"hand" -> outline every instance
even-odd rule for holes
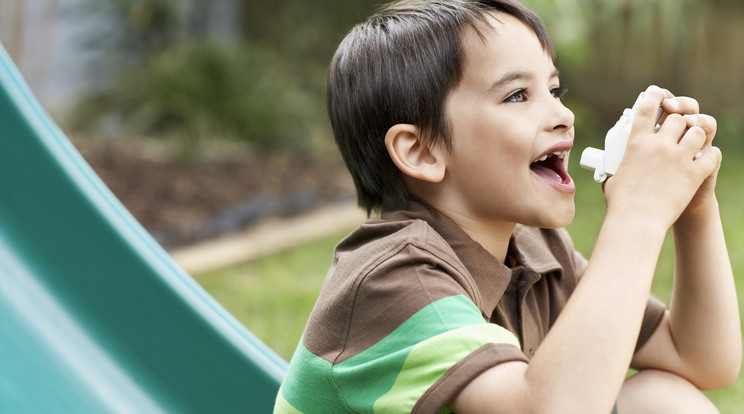
[[[715,190],[717,175],[720,168],[720,160],[721,158],[720,149],[711,146],[717,130],[717,121],[711,116],[699,113],[699,104],[695,99],[687,97],[672,97],[664,100],[662,106],[664,113],[660,122],[669,114],[676,113],[684,116],[687,122],[688,127],[698,126],[704,130],[706,135],[706,140],[701,150],[703,153],[708,152],[713,152],[712,156],[718,159],[718,165],[713,172],[703,183],[683,213],[681,217],[688,217],[698,215],[707,211],[711,208],[717,208],[717,201],[715,195]]]
[[[715,182],[715,174],[720,164],[720,151],[709,145],[715,134],[715,124],[710,117],[691,113],[698,111],[697,102],[689,98],[676,98],[669,92],[656,87],[649,87],[637,111],[624,157],[616,173],[605,185],[605,195],[608,206],[608,213],[616,211],[626,215],[630,214],[634,219],[660,223],[668,227],[677,220],[700,189],[701,197],[696,200],[696,205],[709,197]],[[656,131],[655,126],[659,105],[665,109],[660,121],[661,127]],[[710,177],[714,177],[703,190],[700,185]]]

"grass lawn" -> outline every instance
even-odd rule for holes
[[[199,277],[198,282],[247,327],[280,355],[289,360],[300,337],[305,323],[320,289],[331,259],[334,246],[347,233],[343,233],[242,265],[210,273]],[[737,288],[741,304],[744,296],[742,276],[744,272],[744,197],[739,185],[740,170],[736,168],[737,160],[729,159],[719,176],[718,193],[732,263],[739,282]],[[605,211],[603,198],[599,186],[591,180],[591,173],[576,168],[571,171],[579,189],[576,198],[577,212],[575,221],[569,228],[577,249],[585,255],[589,256]],[[668,304],[672,283],[673,253],[671,239],[667,238],[659,263],[653,293]],[[723,413],[738,413],[744,405],[744,379],[740,378],[733,387],[708,394]]]

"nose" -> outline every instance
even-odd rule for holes
[[[553,130],[567,131],[573,128],[575,119],[574,113],[562,103],[561,99],[554,99],[551,108],[551,124]]]

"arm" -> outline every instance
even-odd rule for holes
[[[576,412],[609,412],[622,385],[633,351],[643,315],[657,258],[664,236],[664,230],[657,230],[652,238],[645,223],[607,215],[595,248],[580,284],[529,364],[513,363],[499,365],[479,376],[465,388],[452,405],[453,411],[460,413],[537,412],[571,413]],[[630,269],[623,257],[636,257]]]
[[[672,372],[684,377],[701,389],[721,388],[734,382],[738,376],[741,363],[742,347],[738,305],[733,275],[727,251],[715,193],[716,171],[704,183],[680,218],[674,225],[675,255],[675,279],[670,310],[654,334],[634,358],[633,366],[637,368],[657,368]],[[698,122],[707,134],[706,146],[710,145],[716,130],[715,119],[701,115]],[[697,103],[689,102],[685,106],[696,112]]]
[[[701,128],[688,128],[682,116],[669,116],[658,133],[654,133],[656,109],[667,94],[649,89],[636,117],[625,158],[618,171],[607,183],[605,189],[608,211],[588,266],[576,290],[530,363],[515,362],[496,366],[475,379],[456,397],[451,406],[457,413],[502,412],[609,412],[621,387],[632,357],[659,253],[667,230],[676,221],[706,177],[712,175],[720,160],[714,151],[707,152],[700,158],[693,160],[695,154],[705,143],[705,135]]]

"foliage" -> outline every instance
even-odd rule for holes
[[[190,29],[187,4],[197,3],[208,9],[210,3],[203,0],[180,2],[173,0],[88,0],[87,13],[104,22],[101,32],[93,34],[88,46],[104,53],[98,71],[108,73],[107,87],[94,91],[82,102],[76,126],[94,128],[112,124],[125,127],[127,133],[178,136],[183,134],[188,145],[213,136],[239,137],[263,149],[295,147],[302,150],[319,135],[331,142],[324,107],[325,73],[335,47],[350,27],[374,11],[381,3],[373,0],[325,0],[318,2],[283,0],[268,2],[237,2],[241,30],[237,44],[207,39],[204,33]],[[624,107],[632,103],[637,93],[653,82],[677,94],[697,97],[704,111],[731,125],[721,125],[726,131],[742,131],[744,107],[739,98],[744,92],[740,74],[744,68],[744,60],[738,40],[744,35],[744,3],[732,0],[606,0],[524,0],[546,22],[557,48],[563,84],[569,88],[568,103],[577,113],[577,138],[595,144]],[[739,140],[731,140],[728,145],[744,148]]]
[[[105,136],[118,135],[136,136],[145,135],[182,140],[185,147],[192,150],[202,141],[214,138],[232,138],[244,140],[256,149],[304,151],[310,145],[308,136],[325,127],[325,118],[322,106],[324,70],[312,65],[304,66],[283,54],[281,49],[260,39],[240,41],[237,45],[211,38],[202,33],[186,33],[178,19],[179,3],[169,0],[107,0],[103,2],[92,1],[84,11],[109,23],[107,29],[95,34],[86,46],[99,53],[100,60],[94,71],[107,73],[103,87],[90,91],[79,102],[70,121],[70,128]]]
[[[119,73],[116,80],[110,88],[90,95],[78,109],[79,122],[92,123],[109,113],[115,114],[128,133],[137,135],[180,136],[192,142],[202,138],[214,137],[241,138],[260,148],[279,148],[288,136],[298,135],[302,120],[293,118],[291,111],[300,92],[277,56],[261,48],[246,46],[239,50],[231,50],[215,42],[206,41],[180,44],[155,53],[141,65],[137,65]]]
[[[173,0],[90,0],[83,3],[75,9],[73,17],[86,19],[99,22],[96,32],[85,39],[85,47],[100,51],[106,51],[105,61],[109,65],[107,69],[111,70],[124,63],[135,64],[140,64],[149,57],[151,53],[162,50],[174,44],[178,39],[180,34],[176,4]]]

